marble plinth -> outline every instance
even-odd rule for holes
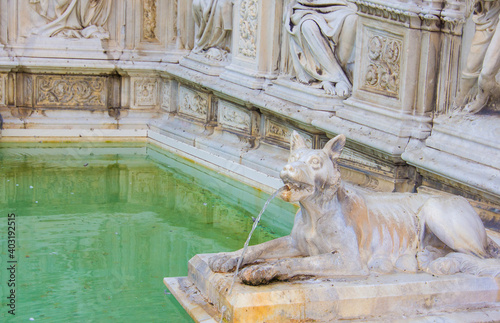
[[[191,54],[182,58],[179,63],[180,65],[191,69],[208,75],[217,76],[221,74],[225,69],[225,68],[229,63],[228,58],[220,61],[213,59],[206,58],[204,55],[191,53]]]
[[[343,106],[343,99],[341,98],[326,94],[324,90],[318,86],[314,87],[301,84],[292,80],[288,77],[284,77],[273,81],[273,85],[266,89],[266,93],[272,96],[292,102],[301,106],[303,106],[313,110],[332,111],[332,112]]]
[[[208,255],[197,255],[190,260],[188,277],[165,278],[164,282],[192,317],[199,322],[212,322],[220,320],[220,310],[225,306],[224,316],[225,322],[330,322],[338,320],[363,321],[390,321],[433,322],[437,321],[491,322],[500,320],[499,286],[500,278],[478,277],[463,274],[438,277],[426,274],[400,274],[363,277],[348,277],[299,280],[292,282],[278,282],[263,286],[247,286],[236,282],[232,293],[228,296],[233,274],[218,274],[211,271],[207,264]]]

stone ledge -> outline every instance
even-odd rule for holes
[[[209,313],[218,308],[227,307],[223,317],[229,322],[276,322],[305,321],[306,317],[310,321],[329,322],[337,320],[362,321],[400,321],[421,322],[450,321],[473,322],[481,321],[491,322],[500,320],[499,286],[500,278],[478,277],[462,274],[438,277],[426,274],[401,274],[361,277],[353,277],[314,279],[284,283],[280,282],[258,287],[248,286],[236,283],[231,295],[227,295],[232,279],[232,274],[216,274],[209,269],[206,261],[210,255],[197,255],[189,261],[189,278],[166,278],[165,283],[180,302],[196,300],[188,295],[179,295],[182,291],[175,285],[183,284],[190,287],[190,294],[196,295],[198,301],[197,306],[205,306],[205,312]],[[193,308],[194,304],[183,304],[183,306]],[[202,293],[203,297],[196,294],[196,290]],[[215,314],[213,318],[218,319],[220,314]]]

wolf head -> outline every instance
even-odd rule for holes
[[[294,131],[291,137],[290,154],[288,162],[280,173],[281,178],[285,184],[285,188],[281,195],[284,200],[290,202],[303,201],[309,198],[318,197],[322,196],[331,198],[336,192],[340,184],[340,172],[336,161],[339,157],[344,147],[346,140],[345,136],[341,134],[327,142],[323,149],[313,149],[307,148],[304,138]]]

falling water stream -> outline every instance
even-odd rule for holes
[[[232,281],[227,297],[231,295],[233,288],[239,272],[240,267],[243,262],[244,257],[253,233],[257,226],[260,221],[262,215],[265,211],[270,202],[279,194],[284,190],[285,186],[283,186],[273,193],[268,199],[265,203],[259,214],[255,220],[253,224],[252,228],[245,243],[240,257],[239,257],[235,272],[234,273]],[[220,322],[222,323],[224,315],[226,308],[224,305],[221,310],[221,315]]]

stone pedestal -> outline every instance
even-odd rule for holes
[[[482,201],[493,204],[500,203],[499,197],[500,193],[500,146],[497,139],[500,132],[500,115],[492,115],[488,116],[482,115],[456,116],[442,115],[434,119],[433,134],[423,143],[413,141],[402,156],[408,163],[416,167],[423,176],[423,184],[452,193],[462,195],[478,201]],[[500,219],[496,219],[496,227],[499,227]],[[452,181],[459,183],[459,185],[453,185]]]
[[[182,66],[184,66],[193,70],[201,72],[208,75],[214,76],[218,76],[224,72],[225,68],[229,63],[231,59],[231,55],[229,53],[225,60],[220,61],[208,58],[200,54],[189,53],[190,54],[182,58],[179,63]]]
[[[440,15],[431,8],[423,8],[411,3],[404,5],[396,0],[381,4],[374,1],[354,1],[358,7],[358,15],[356,61],[352,97],[345,101],[345,108],[338,111],[336,116],[386,132],[390,136],[425,139],[429,134],[431,129],[431,113],[434,107],[435,84],[438,76],[439,46],[441,35]]]
[[[212,273],[207,264],[208,255],[197,255],[190,260],[188,278],[165,278],[164,282],[192,317],[199,322],[218,322],[223,314],[225,322],[290,322],[299,321],[330,322],[339,320],[346,321],[393,321],[434,322],[438,321],[489,322],[500,320],[500,301],[498,297],[500,278],[475,277],[461,274],[457,275],[437,277],[426,274],[399,274],[364,277],[348,277],[299,280],[286,283],[280,282],[262,286],[246,286],[237,282],[234,286],[232,293],[228,295],[233,275]]]
[[[291,80],[289,76],[283,76],[272,82],[272,85],[265,91],[270,95],[308,108],[314,110],[328,111],[332,112],[343,107],[343,99],[326,94],[324,90],[318,87],[316,89],[312,86],[301,84],[295,81]]]
[[[280,38],[281,25],[282,5],[281,1],[264,0],[260,1],[254,0],[243,0],[235,2],[233,11],[235,16],[233,19],[232,58],[231,64],[227,67],[225,72],[221,74],[221,78],[254,89],[263,89],[267,79],[271,79],[277,77],[277,69],[279,54],[279,42],[275,41]]]

